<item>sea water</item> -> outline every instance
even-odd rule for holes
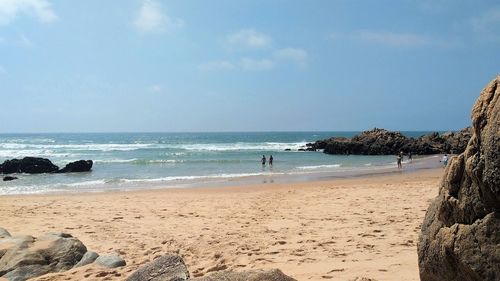
[[[309,152],[297,151],[308,143],[334,136],[351,137],[359,132],[239,132],[237,133],[127,133],[37,134],[0,134],[0,163],[8,159],[30,156],[47,158],[60,167],[70,162],[82,159],[95,161],[91,172],[62,174],[16,175],[19,179],[13,181],[0,183],[0,194],[18,194],[75,191],[94,191],[127,190],[142,188],[192,187],[210,184],[216,186],[241,182],[266,182],[298,180],[332,176],[347,176],[395,169],[395,156],[374,156],[328,155],[321,152]],[[262,166],[260,161],[264,154],[268,160],[271,154],[274,159],[273,165]],[[429,132],[404,132],[408,136],[417,137]]]

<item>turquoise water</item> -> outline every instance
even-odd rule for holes
[[[42,193],[64,191],[89,191],[124,190],[138,188],[172,187],[195,186],[199,184],[229,182],[238,179],[275,176],[287,177],[320,174],[325,175],[332,174],[339,175],[352,173],[356,171],[394,167],[394,156],[361,156],[329,155],[319,152],[297,152],[308,142],[335,136],[351,137],[359,132],[248,132],[246,133],[96,133],[74,134],[0,134],[0,161],[28,156],[49,158],[53,162],[61,167],[69,162],[81,159],[90,159],[94,161],[93,171],[86,173],[32,175],[23,174],[17,175],[20,179],[10,182],[2,182],[0,186],[0,194]],[[261,155],[273,155],[275,165],[263,167],[260,163]],[[419,136],[428,132],[405,132],[409,136]],[[285,151],[288,147],[291,151]]]

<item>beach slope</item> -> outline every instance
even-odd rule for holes
[[[421,223],[430,200],[436,196],[443,169],[433,169],[410,173],[301,183],[279,184],[262,183],[258,185],[217,188],[168,189],[141,191],[44,195],[0,196],[0,211],[1,225],[15,235],[27,234],[38,236],[50,232],[67,232],[80,239],[89,249],[102,254],[118,254],[128,262],[124,268],[106,269],[92,264],[61,273],[45,275],[35,280],[123,280],[141,265],[167,253],[179,254],[184,258],[192,276],[202,276],[214,271],[227,269],[236,270],[278,268],[288,275],[298,280],[352,280],[363,277],[379,280],[419,280],[416,245]]]

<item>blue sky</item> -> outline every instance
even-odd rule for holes
[[[288,1],[283,0],[225,1],[88,1],[0,0],[0,132],[113,132],[136,131],[229,131],[362,130],[379,127],[395,130],[455,130],[469,125],[471,107],[483,87],[500,72],[500,3],[496,1],[437,0],[351,1]]]

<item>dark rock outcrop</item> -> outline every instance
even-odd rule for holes
[[[348,154],[361,155],[393,155],[402,152],[423,155],[443,153],[460,153],[464,151],[465,147],[471,136],[471,128],[467,128],[457,132],[450,132],[442,134],[434,133],[422,136],[416,139],[407,137],[399,132],[393,132],[383,129],[375,128],[369,131],[365,131],[351,138],[339,137],[335,137],[324,140],[320,140],[313,143],[308,143],[305,150],[310,151],[322,150],[328,154],[339,154],[344,155]]]
[[[27,173],[31,174],[48,173],[56,172],[60,169],[55,165],[48,159],[44,158],[32,157],[25,157],[22,159],[16,159],[8,160],[4,161],[4,163],[0,165],[0,173],[6,174],[17,173]]]
[[[5,176],[4,178],[3,176],[3,181],[10,181],[18,179],[17,177],[9,176]]]
[[[69,163],[63,168],[56,172],[60,173],[79,172],[86,172],[90,171],[93,165],[93,161],[91,160],[80,160],[73,162]]]
[[[190,275],[188,270],[182,258],[178,256],[165,255],[160,257],[149,263],[141,267],[126,279],[128,281],[180,281],[189,279]]]
[[[87,250],[82,242],[68,234],[59,233],[61,234],[50,234],[37,238],[30,236],[12,237],[10,236],[0,239],[1,248],[0,253],[0,276],[12,280],[24,280],[51,272],[58,272],[67,270],[73,267],[82,257]]]
[[[49,159],[36,157],[25,157],[22,159],[13,159],[4,161],[0,166],[0,174],[25,173],[31,174],[50,173],[58,173],[81,172],[85,172],[90,171],[93,165],[93,160],[80,160],[73,162],[68,163],[63,169],[59,169],[59,167],[52,163]]]
[[[500,145],[500,75],[482,91],[472,110],[472,136],[464,152],[458,156],[452,158],[441,182],[438,197],[433,201],[428,209],[423,223],[418,245],[418,256],[420,276],[422,281],[433,281],[452,280],[459,281],[500,280]]]

